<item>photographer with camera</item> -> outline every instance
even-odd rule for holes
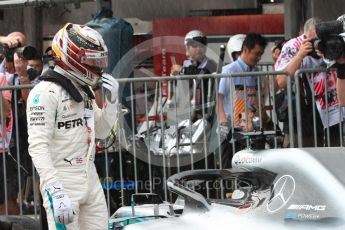
[[[332,72],[318,72],[307,76],[305,74],[299,79],[301,88],[299,89],[301,96],[300,100],[301,104],[301,115],[303,127],[302,132],[303,140],[302,147],[311,147],[316,146],[314,142],[314,136],[313,121],[316,120],[316,125],[317,146],[324,146],[325,144],[325,127],[320,118],[327,113],[329,108],[331,105],[331,87],[329,85],[327,93],[325,93],[325,87],[323,82],[326,81],[328,82],[336,80],[336,73],[331,71]],[[283,47],[280,55],[275,65],[275,70],[284,70],[290,73],[289,74],[294,82],[298,79],[294,79],[295,72],[299,69],[315,69],[324,65],[323,59],[317,53],[315,48],[318,38],[316,30],[316,26],[322,22],[316,18],[309,18],[304,25],[304,33],[301,35],[288,41]],[[339,132],[337,124],[329,127],[329,133],[331,142],[330,146],[339,146]],[[283,147],[287,147],[290,145],[289,140],[289,135],[291,135],[288,126],[288,117],[286,116],[283,130],[285,134]],[[279,88],[286,88],[287,84],[287,75],[277,75],[277,84]],[[313,111],[312,92],[313,90],[316,96],[315,102],[320,104],[319,112],[317,112],[315,117],[313,117]],[[297,127],[295,123],[296,117],[296,111],[293,111],[294,115],[294,132],[295,143],[297,143]],[[328,98],[328,104],[324,105],[324,94],[326,94]]]
[[[206,56],[207,46],[207,36],[202,31],[196,30],[191,30],[185,35],[184,42],[187,59],[184,61],[182,66],[174,64],[171,69],[171,75],[189,75],[210,74],[216,72],[217,64],[213,60]],[[178,81],[176,84],[176,103],[178,106],[177,115],[179,120],[187,119],[189,118],[194,122],[202,117],[202,104],[207,102],[207,96],[211,92],[208,92],[210,82],[209,79],[197,80],[188,80]],[[190,116],[189,107],[192,106],[192,113]],[[206,108],[205,114],[209,114],[210,110]],[[190,97],[190,101],[186,101],[186,97]],[[203,96],[201,95],[202,91],[204,95],[204,101],[202,101]],[[191,91],[190,95],[188,95],[187,91]],[[194,86],[196,90],[192,90]]]
[[[0,124],[6,124],[3,130],[6,132],[2,136],[8,138],[8,142],[4,137],[4,142],[5,146],[1,146],[3,150],[0,152],[5,154],[5,157],[1,156],[0,167],[0,214],[5,214],[5,213],[6,207],[9,214],[19,214],[17,199],[19,189],[18,186],[18,167],[16,159],[16,152],[12,151],[13,144],[10,140],[13,136],[12,131],[14,130],[12,126],[13,122],[13,116],[11,108],[11,92],[6,90],[7,91],[2,91],[3,97],[2,96],[3,112],[1,118],[4,119]],[[15,70],[13,57],[15,49],[25,44],[26,40],[25,36],[19,32],[14,32],[4,36],[0,36],[0,47],[2,47],[2,53],[4,58],[0,66],[0,85],[3,86],[9,85],[8,80],[13,78]],[[5,203],[5,188],[4,183],[7,184],[7,208]],[[5,182],[3,163],[5,163],[7,175]],[[4,158],[6,162],[2,162]]]
[[[345,106],[345,14],[336,19],[338,20],[321,23],[316,27],[316,33],[318,34],[319,40],[315,41],[315,45],[318,52],[323,58],[326,63],[328,68],[337,68],[337,94],[340,106]]]
[[[5,58],[4,59],[0,66],[0,72],[6,74],[7,80],[9,81],[13,76],[14,71],[13,57],[15,49],[19,47],[24,46],[26,42],[26,38],[25,35],[20,32],[13,32],[5,36],[0,36],[0,45],[2,48],[2,52]]]
[[[10,99],[10,106],[9,113],[11,113],[11,120],[13,125],[11,129],[12,133],[9,146],[11,157],[9,162],[12,166],[11,173],[14,170],[18,170],[17,157],[17,153],[19,151],[21,172],[18,179],[18,172],[8,174],[11,180],[18,182],[19,178],[23,187],[18,189],[16,185],[14,191],[10,191],[14,194],[17,194],[19,190],[25,187],[25,183],[27,176],[30,176],[32,169],[32,164],[31,159],[28,153],[28,140],[26,116],[26,101],[29,93],[29,89],[22,89],[20,90],[13,90]],[[31,78],[37,78],[32,76],[30,78],[30,73],[33,72],[28,65],[28,61],[38,55],[35,48],[31,46],[25,46],[23,47],[15,48],[13,51],[13,60],[6,58],[6,62],[12,62],[14,68],[12,77],[7,79],[7,85],[26,85],[31,84]],[[4,74],[2,78],[6,78]],[[15,129],[17,125],[19,129]],[[18,199],[16,195],[14,199]]]
[[[13,32],[6,36],[0,36],[0,43],[4,45],[5,43],[8,47],[9,48],[16,48],[20,46],[20,44],[24,45],[26,41],[26,39],[24,35],[20,32]]]

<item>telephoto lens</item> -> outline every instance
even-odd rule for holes
[[[20,47],[15,50],[15,51],[18,55],[26,60],[30,60],[35,59],[35,58],[37,55],[37,51],[35,47],[31,46],[23,46],[25,47]]]
[[[325,41],[325,57],[331,60],[335,60],[343,56],[344,56],[345,50],[345,44],[344,39],[340,36],[331,36],[330,38]]]
[[[344,32],[343,22],[335,20],[333,21],[321,22],[315,26],[317,37],[322,40],[330,35],[338,35]]]
[[[344,31],[343,21],[336,20],[334,21],[323,22],[316,25],[316,33],[320,41],[314,42],[313,47],[314,47],[322,52],[324,57],[327,59],[331,60],[335,60],[339,58],[344,55],[345,48],[345,44],[344,39],[341,35]]]

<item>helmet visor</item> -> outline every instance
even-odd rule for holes
[[[102,52],[85,52],[85,53],[81,58],[81,63],[93,67],[101,69],[109,67],[108,66],[108,56],[106,51]]]

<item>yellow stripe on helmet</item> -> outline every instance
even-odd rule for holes
[[[71,23],[66,23],[63,28],[59,31],[56,38],[53,39],[57,39],[57,40],[54,44],[54,41],[52,45],[52,50],[53,50],[57,57],[61,59],[62,58],[62,54],[60,49],[59,48],[57,44],[59,44],[59,41],[58,40],[64,38],[63,37],[67,27],[71,25]]]

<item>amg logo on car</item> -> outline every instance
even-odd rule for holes
[[[80,126],[83,126],[83,122],[82,118],[78,118],[78,119],[71,120],[63,122],[59,122],[57,123],[58,125],[58,129],[59,129],[63,128],[68,129]]]
[[[299,210],[306,210],[310,211],[308,210],[321,211],[325,211],[326,209],[326,205],[297,205],[294,204],[290,205],[288,209]]]

